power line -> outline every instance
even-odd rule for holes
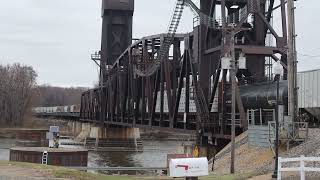
[[[320,55],[314,55],[304,54],[298,53],[298,55],[306,57],[315,58],[320,58]]]

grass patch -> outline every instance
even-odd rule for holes
[[[136,178],[128,176],[106,176],[108,175],[90,173],[69,169],[62,167],[51,166],[47,165],[35,164],[31,163],[17,162],[0,161],[0,169],[2,165],[3,166],[9,166],[22,168],[29,169],[42,170],[47,172],[50,176],[50,177],[57,178],[63,178],[79,180],[137,180]]]
[[[6,161],[0,161],[0,167],[1,165],[3,166],[7,165],[20,167],[23,168],[38,169],[52,169],[50,168],[52,167],[39,164],[27,163],[22,162]]]
[[[49,177],[58,178],[62,178],[78,180],[182,180],[185,178],[175,178],[165,177],[153,176],[155,177],[147,176],[109,176],[107,175],[90,173],[73,170],[62,167],[50,166],[45,165],[28,163],[20,162],[16,162],[0,161],[0,169],[2,165],[3,166],[9,166],[30,169],[42,170],[46,172],[51,176]],[[206,177],[201,177],[198,179],[203,180],[244,180],[250,178],[254,176],[254,174],[247,173],[247,174],[224,175],[218,175],[212,174]]]
[[[230,175],[232,174],[222,175],[215,175],[215,174],[205,177],[198,178],[201,180],[245,180],[254,176],[254,175],[250,173],[245,173],[247,174],[238,174]]]

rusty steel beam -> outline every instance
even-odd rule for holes
[[[184,67],[186,66],[186,60],[185,56],[183,56],[182,61],[182,69],[180,71],[178,87],[178,89],[175,103],[173,117],[174,127],[176,127],[177,121],[176,119],[177,117],[180,101],[182,88],[183,88],[183,84],[184,84],[183,82],[184,78],[186,75],[186,71]]]
[[[271,56],[277,53],[284,53],[285,48],[269,47],[263,46],[245,45],[236,45],[235,48],[237,49],[241,49],[245,54],[262,55],[267,56]]]

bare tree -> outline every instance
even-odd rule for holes
[[[31,100],[34,88],[36,84],[36,79],[37,75],[33,68],[29,66],[25,66],[20,64],[13,64],[12,66],[8,65],[6,66],[0,65],[0,126],[16,127],[21,125],[25,117],[26,113],[30,110],[31,106]]]

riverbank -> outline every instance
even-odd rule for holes
[[[76,180],[106,180],[104,179],[113,180],[135,180],[139,178],[137,177],[115,176],[110,176],[96,173],[96,174],[92,173],[82,172],[61,167],[49,166],[36,164],[16,162],[0,161],[0,178],[15,179],[24,178],[41,180],[50,179]]]
[[[63,180],[142,180],[140,179],[147,180],[179,180],[184,178],[171,178],[163,176],[118,176],[102,175],[104,174],[82,172],[61,167],[49,166],[27,163],[16,162],[0,161],[0,178],[14,179],[23,178],[42,180],[52,179],[52,180],[56,179]],[[216,175],[212,174],[212,175],[205,177],[201,177],[200,180],[244,180],[252,177],[248,174],[226,175]]]

